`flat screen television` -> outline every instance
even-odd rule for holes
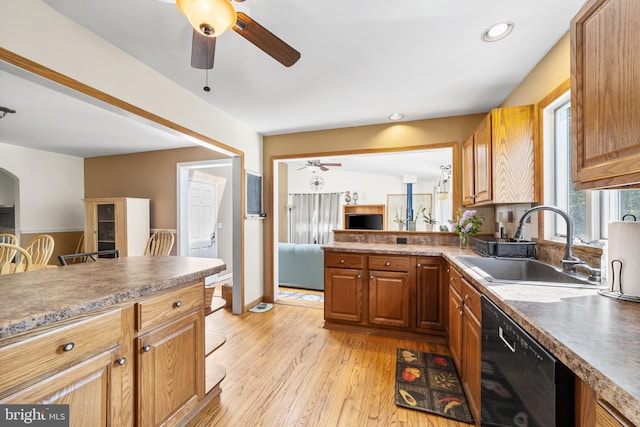
[[[349,229],[378,230],[383,230],[383,214],[348,214],[346,219],[347,221],[346,228]]]

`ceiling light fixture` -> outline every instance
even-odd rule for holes
[[[508,36],[512,31],[515,25],[511,22],[501,22],[493,25],[488,28],[483,32],[481,37],[483,41],[488,42],[494,42],[502,39]]]
[[[16,110],[11,109],[6,107],[0,106],[0,119],[4,118],[7,114],[11,114],[16,113]]]
[[[397,121],[402,119],[404,118],[404,114],[400,113],[392,113],[388,118],[393,121]]]
[[[176,4],[181,13],[188,19],[193,28],[203,35],[210,37],[217,37],[236,23],[236,12],[229,0],[176,0]]]

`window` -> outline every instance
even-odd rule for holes
[[[597,244],[607,238],[607,226],[609,221],[620,221],[623,215],[631,214],[640,220],[640,190],[587,190],[577,191],[571,180],[571,120],[570,93],[566,92],[546,107],[543,114],[544,138],[545,204],[554,205],[568,212],[574,223],[574,236],[578,241],[588,244]],[[546,217],[544,234],[546,240],[555,240],[566,241],[567,230],[564,220],[555,214],[553,219]]]

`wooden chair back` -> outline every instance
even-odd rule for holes
[[[16,251],[8,247],[0,247],[0,264],[1,264],[8,260],[10,262],[15,257]],[[7,233],[2,233],[4,234],[0,234],[0,243],[4,243],[17,246],[17,239],[15,235]]]
[[[31,269],[32,262],[30,254],[24,249],[16,245],[5,243],[0,243],[0,250],[6,250],[6,252],[14,254],[9,259],[0,261],[0,275],[16,273],[27,271]],[[16,253],[20,255],[16,263],[12,263]]]
[[[38,236],[31,241],[25,248],[30,255],[32,260],[32,264],[43,265],[47,265],[53,253],[55,242],[52,236],[45,234]]]
[[[159,255],[168,256],[173,246],[175,238],[172,232],[168,230],[157,230],[149,239],[145,251],[144,255]]]

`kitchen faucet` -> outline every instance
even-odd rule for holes
[[[575,273],[577,268],[583,268],[589,272],[588,280],[593,281],[601,281],[601,270],[590,266],[574,255],[573,250],[574,230],[573,221],[567,212],[554,206],[544,205],[540,205],[532,208],[525,212],[521,218],[517,229],[513,237],[517,241],[523,240],[524,236],[525,223],[527,219],[533,214],[540,211],[547,210],[555,213],[559,215],[565,220],[567,229],[567,241],[563,258],[561,261],[564,273]]]

